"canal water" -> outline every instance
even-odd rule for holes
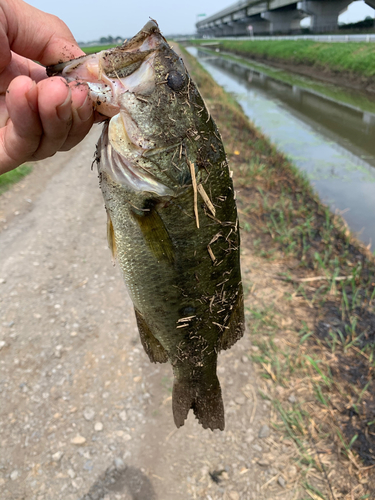
[[[204,67],[225,90],[233,94],[247,115],[293,162],[300,170],[304,171],[322,200],[335,212],[341,213],[351,229],[366,245],[370,244],[373,251],[375,247],[375,102],[359,92],[354,92],[331,85],[324,84],[279,70],[231,56],[190,47],[189,52],[196,57]]]

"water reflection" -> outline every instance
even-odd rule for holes
[[[233,93],[245,112],[263,131],[281,149],[289,156],[298,167],[306,172],[321,197],[334,210],[346,211],[344,217],[353,231],[359,233],[359,237],[366,243],[375,242],[375,225],[373,215],[375,211],[375,114],[350,104],[337,101],[312,89],[285,82],[242,63],[191,48],[188,50],[199,58],[202,65],[209,71],[216,81],[228,91]]]

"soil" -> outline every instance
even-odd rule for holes
[[[246,499],[297,498],[294,486],[298,471],[291,457],[295,454],[294,443],[272,429],[270,422],[271,402],[262,400],[257,389],[259,381],[249,360],[252,350],[248,335],[220,357],[218,370],[226,409],[226,428],[225,432],[204,430],[191,413],[184,427],[175,429],[171,409],[172,374],[170,365],[151,365],[141,346],[131,303],[121,278],[119,268],[113,266],[106,240],[106,216],[96,173],[89,171],[100,127],[95,127],[84,141],[73,150],[36,164],[32,173],[0,198],[0,217],[2,221],[0,236],[0,430],[0,495],[2,500],[94,500],[131,499],[135,500]],[[261,283],[255,301],[271,300],[281,283],[265,276],[261,259],[252,255],[244,248],[243,275],[251,274],[252,280]]]

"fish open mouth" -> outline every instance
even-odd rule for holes
[[[90,95],[100,113],[108,117],[116,115],[120,111],[119,96],[125,92],[130,92],[146,96],[152,92],[155,86],[155,73],[153,64],[156,52],[160,44],[166,41],[160,32],[157,23],[151,19],[138,34],[121,46],[55,65],[47,68],[47,76],[61,75],[69,82],[74,81],[86,82],[90,90]]]
[[[136,35],[121,46],[52,66],[47,68],[48,76],[58,75],[63,77],[69,82],[75,81],[86,82],[89,87],[90,96],[94,102],[97,110],[104,116],[111,118],[110,123],[105,125],[98,147],[100,154],[100,170],[106,171],[113,180],[133,190],[142,191],[149,191],[161,196],[169,196],[173,194],[172,190],[160,182],[151,174],[140,167],[137,159],[155,147],[154,143],[142,134],[137,124],[121,101],[121,96],[128,92],[131,101],[129,105],[134,106],[134,100],[145,98],[154,91],[156,84],[156,78],[154,66],[155,57],[160,46],[167,43],[162,35],[156,22],[151,20]]]

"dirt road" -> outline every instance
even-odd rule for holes
[[[36,165],[32,174],[0,198],[0,496],[2,500],[96,500],[131,499],[135,500],[244,499],[292,498],[295,494],[284,486],[296,471],[282,460],[288,443],[281,445],[268,424],[270,406],[257,395],[256,379],[249,358],[251,348],[248,336],[219,358],[219,372],[226,411],[226,428],[225,432],[203,430],[191,413],[185,426],[178,430],[174,426],[171,409],[171,366],[150,364],[140,344],[131,302],[127,295],[118,267],[113,267],[106,240],[106,216],[95,169],[91,173],[90,168],[100,127],[95,127],[87,139],[71,152],[58,155]],[[256,260],[251,278],[256,280]]]

